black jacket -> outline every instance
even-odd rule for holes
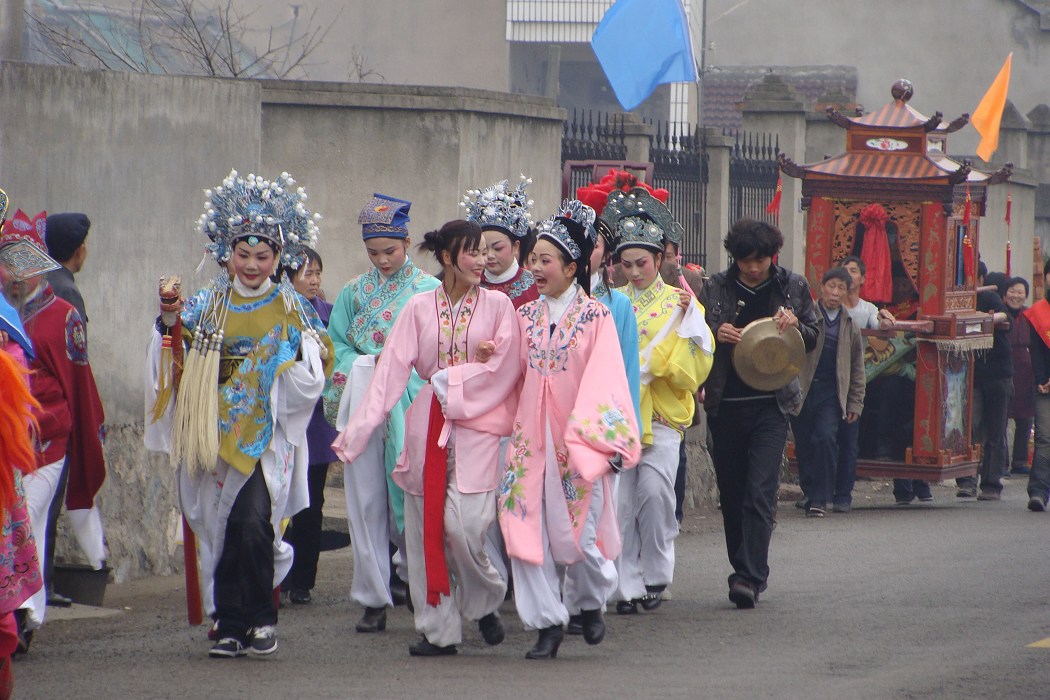
[[[769,316],[773,316],[781,306],[789,307],[799,320],[799,328],[807,352],[811,352],[816,346],[819,332],[809,285],[803,277],[781,267],[773,265],[774,286],[771,291]],[[716,338],[718,328],[734,316],[737,306],[736,268],[734,264],[727,271],[714,274],[704,288],[704,293],[701,299],[706,313],[706,320]],[[704,406],[708,415],[717,415],[727,377],[733,371],[731,356],[733,345],[716,344],[712,369],[703,387],[705,392]],[[786,414],[797,415],[802,406],[802,392],[797,378],[775,393],[781,411]]]

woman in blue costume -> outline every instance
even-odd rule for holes
[[[416,267],[408,257],[409,237],[408,229],[410,202],[376,193],[359,214],[365,248],[373,267],[346,285],[335,302],[329,327],[335,349],[335,369],[324,395],[325,414],[330,423],[341,431],[369,383],[377,360],[396,319],[406,302],[417,293],[437,288],[439,281]],[[405,414],[423,383],[414,372],[400,401],[389,414],[384,435],[378,430],[362,456],[344,467],[344,485],[354,562],[351,598],[365,608],[356,630],[363,633],[385,631],[387,607],[394,604],[390,583],[390,543],[404,552],[403,490],[390,478],[405,443]],[[398,572],[401,579],[407,581],[407,569]]]

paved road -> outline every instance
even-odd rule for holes
[[[204,698],[502,698],[543,697],[619,698],[1050,698],[1050,649],[1026,646],[1050,636],[1050,515],[1026,512],[1023,482],[1014,479],[1001,502],[958,502],[949,486],[936,487],[933,505],[894,507],[886,483],[858,483],[854,513],[813,520],[783,503],[772,547],[770,587],[754,611],[738,611],[726,600],[725,579],[728,572],[718,514],[690,514],[679,544],[679,562],[671,599],[657,612],[630,617],[608,614],[609,632],[603,645],[588,648],[579,638],[568,638],[554,662],[525,661],[534,634],[523,631],[509,602],[503,608],[510,634],[501,647],[485,647],[472,624],[457,658],[412,659],[406,649],[416,638],[409,613],[402,607],[391,614],[385,635],[357,635],[351,630],[360,612],[348,601],[349,549],[323,553],[314,604],[282,610],[277,659],[208,660],[205,629],[185,625],[180,577],[157,578],[109,588],[106,606],[127,609],[111,617],[50,622],[38,635],[29,656],[15,663],[17,698]]]

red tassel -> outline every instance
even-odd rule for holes
[[[1012,195],[1008,192],[1006,204],[1005,215],[1004,219],[1008,228],[1009,228],[1011,221]]]
[[[964,207],[963,224],[968,228],[971,220],[972,202],[969,190],[969,186],[967,186],[967,192]]]
[[[970,284],[974,282],[976,269],[974,251],[971,239],[966,233],[963,240],[963,259],[965,280],[966,284]]]
[[[1006,255],[1005,274],[1008,279],[1011,277],[1011,261],[1012,255],[1011,244],[1009,239],[1006,244]]]

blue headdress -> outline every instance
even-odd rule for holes
[[[320,214],[312,213],[304,207],[307,196],[302,187],[294,188],[296,182],[286,171],[271,181],[252,174],[242,177],[233,169],[220,185],[205,191],[205,212],[199,217],[198,228],[207,238],[205,246],[209,254],[221,265],[228,260],[237,241],[247,239],[253,245],[266,240],[281,249],[280,265],[294,270],[299,268],[305,260],[304,248],[316,249],[319,231],[317,223],[321,218]]]
[[[358,223],[362,225],[362,234],[363,240],[380,237],[403,239],[408,237],[407,223],[411,220],[408,214],[411,206],[411,202],[393,197],[376,193],[369,201],[360,212]]]
[[[466,211],[466,220],[479,224],[482,230],[499,230],[516,239],[523,239],[528,235],[533,222],[530,211],[534,202],[526,197],[525,189],[533,181],[522,174],[517,187],[511,191],[508,180],[501,181],[481,190],[477,189],[468,191],[460,204]]]

